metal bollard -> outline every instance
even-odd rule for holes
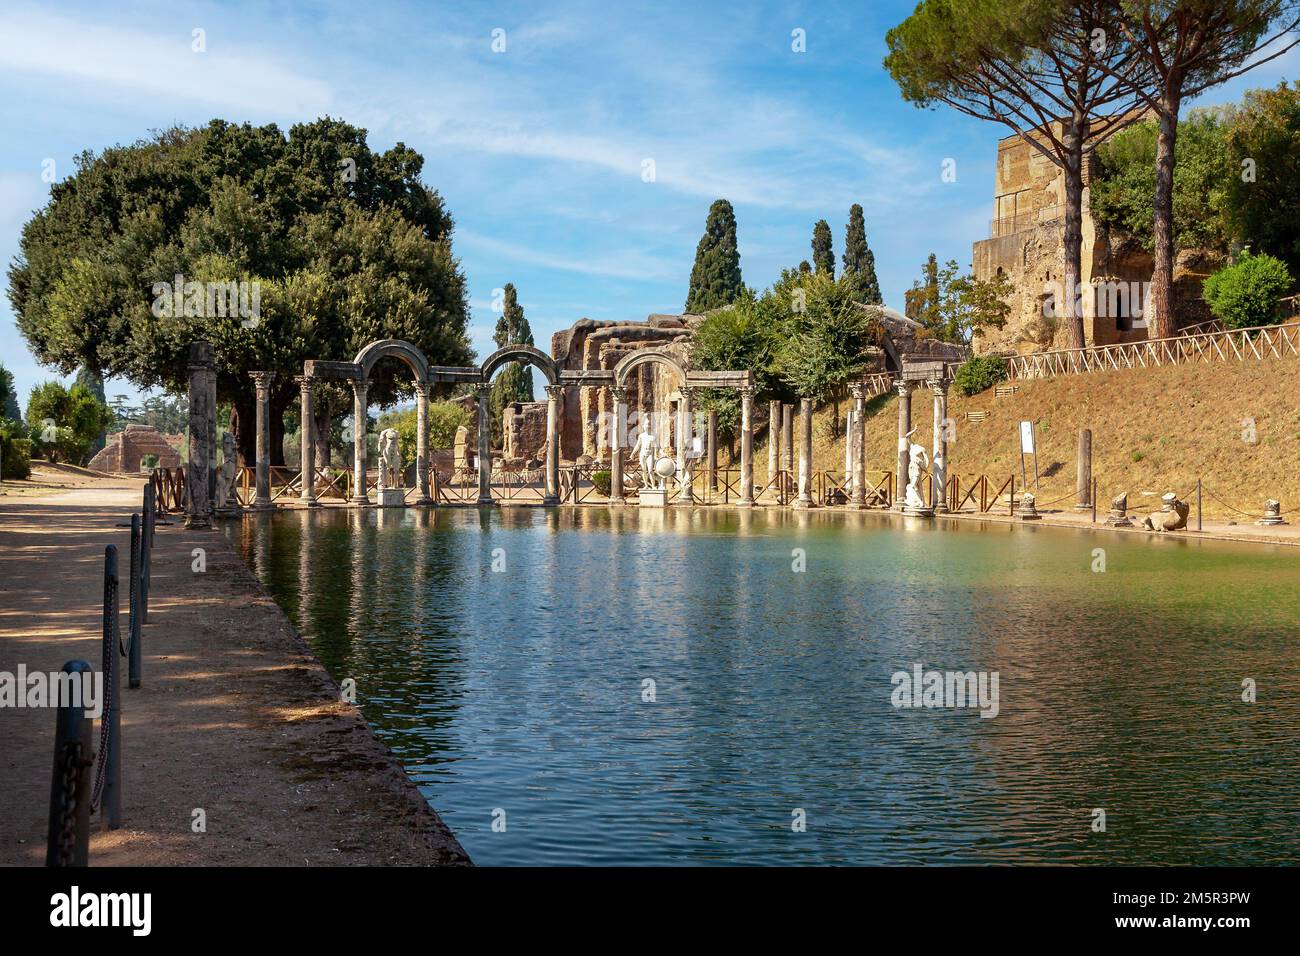
[[[61,705],[56,716],[56,729],[48,827],[46,867],[83,867],[88,865],[88,851],[92,777],[88,771],[93,762],[92,720],[85,715],[84,699],[80,703],[84,706],[74,706],[70,699]],[[75,681],[91,673],[91,666],[85,660],[72,660],[63,665],[63,673],[76,676]]]
[[[128,631],[129,688],[137,688],[141,684],[141,661],[142,657],[140,607],[142,599],[143,583],[142,569],[143,544],[140,514],[133,514],[131,520],[131,542]]]
[[[120,668],[117,657],[121,654],[118,606],[118,563],[116,546],[109,544],[105,551],[103,626],[103,671],[105,688],[105,711],[101,719],[101,747],[104,751],[104,779],[101,799],[104,818],[108,829],[115,829],[121,826],[121,787]]]

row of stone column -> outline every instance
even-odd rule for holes
[[[269,452],[269,394],[274,372],[253,372],[257,401],[256,507],[271,507]],[[300,386],[302,475],[300,503],[316,507],[314,376],[296,376]],[[947,380],[928,381],[934,400],[931,502],[935,512],[945,512],[947,388]],[[849,498],[853,506],[866,507],[865,386],[853,383],[849,441],[855,452]],[[368,405],[368,381],[351,381],[354,397],[353,419],[354,463],[352,503],[369,504],[365,486],[367,452],[365,424]],[[544,504],[557,504],[559,499],[559,412],[563,385],[547,385],[547,443]],[[900,380],[895,384],[899,397],[898,430],[899,445],[893,507],[901,511],[908,475],[912,393],[918,383]],[[476,386],[479,443],[478,503],[491,504],[490,384]],[[741,387],[741,467],[739,507],[753,505],[753,386]],[[615,406],[615,452],[611,464],[611,504],[625,503],[623,453],[627,446],[627,389],[616,385],[610,389]],[[800,400],[800,440],[796,509],[812,506],[812,399]],[[793,407],[772,401],[769,416],[769,472],[773,475],[779,470],[778,449],[783,443],[786,466],[793,465]],[[428,388],[417,381],[417,505],[430,505],[428,442]],[[215,423],[214,371],[197,392],[192,375],[190,414]],[[191,422],[191,481],[210,481],[214,473],[211,458],[194,445],[193,434],[207,434]],[[680,388],[678,435],[689,436],[694,388]],[[687,440],[676,442],[678,474],[686,474],[689,467]],[[687,502],[693,497],[688,483],[682,493]]]

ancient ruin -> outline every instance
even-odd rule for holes
[[[110,474],[134,474],[146,471],[144,460],[150,456],[156,459],[156,467],[174,469],[180,466],[181,458],[177,448],[185,440],[183,435],[164,435],[154,426],[142,424],[129,424],[121,431],[108,436],[107,443],[91,460],[87,466],[90,470]]]

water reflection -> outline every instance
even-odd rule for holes
[[[878,513],[624,508],[289,511],[228,524],[227,532],[336,678],[355,678],[364,712],[480,863],[1290,863],[1300,847],[1291,818],[1300,768],[1295,660],[1300,564],[1291,550],[1004,525],[894,519]],[[971,711],[893,709],[890,676],[917,663],[934,668],[1000,672],[1001,713],[990,721]],[[1240,700],[1246,676],[1260,686],[1259,704]],[[1107,548],[1107,572],[1091,572],[1093,547]],[[1107,810],[1107,833],[1092,833],[1092,808]],[[490,832],[495,808],[508,810],[507,833]],[[808,832],[789,829],[794,808],[807,811]]]

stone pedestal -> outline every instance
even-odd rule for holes
[[[640,507],[645,507],[662,508],[668,506],[668,489],[662,489],[642,488],[639,493],[639,503]]]
[[[405,489],[392,488],[390,489],[383,489],[378,492],[378,506],[386,508],[405,507]]]
[[[1271,499],[1266,502],[1265,516],[1255,522],[1261,526],[1271,526],[1284,525],[1288,523],[1281,517],[1280,501]]]
[[[1036,502],[1034,496],[1027,492],[1020,500],[1016,509],[1016,516],[1019,520],[1026,521],[1031,521],[1040,520],[1041,517],[1036,509]]]

